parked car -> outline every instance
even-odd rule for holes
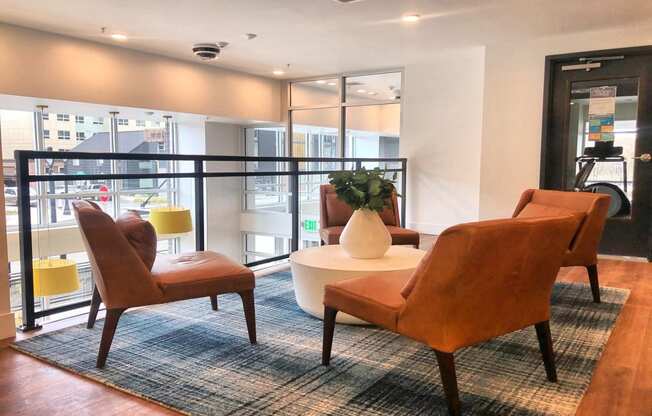
[[[4,190],[5,205],[17,206],[17,187],[5,187]],[[35,207],[36,205],[36,196],[32,194],[30,202],[30,206]]]

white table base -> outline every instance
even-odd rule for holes
[[[297,252],[290,257],[293,282],[296,300],[300,308],[311,315],[323,320],[324,307],[323,302],[325,285],[339,281],[365,276],[371,274],[377,275],[388,273],[404,272],[410,274],[414,271],[420,259],[425,253],[424,251],[403,247],[394,247],[387,253],[393,255],[386,259],[344,259],[338,246],[326,246],[317,248],[305,249],[313,251],[308,257],[305,253]],[[366,325],[370,323],[339,311],[336,318],[336,322],[340,323],[358,325]],[[386,267],[389,270],[378,270]]]

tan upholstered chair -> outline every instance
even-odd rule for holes
[[[125,214],[115,221],[95,204],[88,201],[74,201],[73,206],[92,268],[96,292],[93,297],[89,319],[89,327],[93,326],[101,300],[106,306],[106,315],[97,362],[98,369],[104,366],[120,316],[128,308],[169,302],[201,297],[210,297],[215,310],[217,306],[217,294],[237,292],[242,298],[250,343],[256,344],[255,314],[253,293],[255,285],[254,275],[251,270],[219,254],[208,251],[187,253],[175,256],[156,256],[156,235],[153,226],[134,213]]]
[[[528,189],[522,195],[512,217],[526,218],[569,214],[583,216],[583,220],[563,259],[562,266],[584,266],[587,270],[594,302],[600,303],[600,292],[597,265],[597,251],[605,224],[610,201],[610,195],[594,193]]]
[[[339,244],[339,240],[345,225],[353,214],[352,208],[347,204],[337,198],[334,186],[330,185],[320,185],[320,228],[319,232],[322,243],[328,245]],[[381,218],[387,227],[392,237],[392,245],[412,245],[418,249],[419,243],[419,233],[405,228],[400,227],[399,209],[397,195],[394,193],[391,199],[391,208],[386,208],[380,214]]]
[[[454,226],[443,232],[412,275],[371,275],[326,285],[324,299],[324,330],[322,364],[329,365],[336,314],[341,311],[408,337],[431,347],[436,355],[450,414],[459,415],[460,409],[453,353],[459,349],[533,325],[535,326],[548,379],[556,382],[556,373],[549,327],[551,291],[565,251],[579,224],[575,216],[549,218],[495,220]]]

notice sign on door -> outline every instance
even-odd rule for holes
[[[603,86],[599,87],[590,88],[590,94],[588,115],[589,127],[589,141],[614,141],[614,124],[616,97],[616,86]]]

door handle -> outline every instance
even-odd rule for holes
[[[644,153],[637,157],[633,157],[633,159],[638,160],[639,160],[642,162],[647,163],[651,161],[652,161],[652,155],[649,153]]]

